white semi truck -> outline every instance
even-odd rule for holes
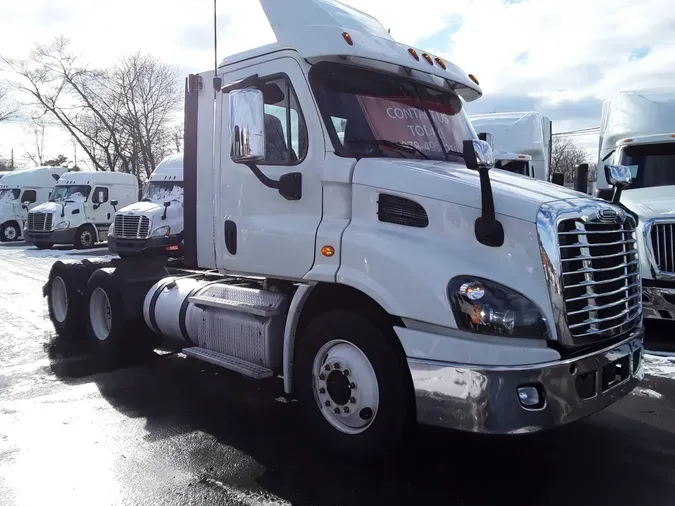
[[[637,221],[637,236],[641,262],[644,314],[646,318],[670,320],[675,320],[675,90],[620,91],[615,97],[604,102],[600,127],[597,184],[596,195],[610,200],[614,191],[607,179],[605,168],[607,164],[620,163],[631,168],[632,182],[621,194],[618,201]]]
[[[533,177],[549,182],[550,173],[552,138],[552,123],[549,118],[535,111],[527,112],[514,112],[473,115],[469,118],[476,132],[485,132],[493,134],[493,144],[496,160],[503,158],[502,154],[528,155],[532,158],[531,163],[533,167]]]
[[[32,209],[28,215],[24,232],[25,240],[40,249],[49,249],[55,244],[70,244],[79,249],[87,249],[102,241],[113,220],[114,213],[118,207],[128,205],[138,200],[138,180],[133,174],[104,171],[70,172],[67,177],[60,178],[48,201]]]
[[[123,258],[143,254],[160,254],[177,256],[181,254],[183,235],[183,153],[169,155],[160,162],[151,176],[143,197],[140,202],[135,203],[118,210],[115,214],[114,222],[110,227],[108,233],[108,248]]]
[[[48,200],[54,187],[61,176],[69,171],[64,167],[37,167],[29,169],[13,171],[4,176],[0,182],[0,241],[4,242],[20,240],[23,236],[22,232],[30,211]]]
[[[578,420],[607,407],[630,392],[642,377],[642,313],[633,218],[619,207],[552,184],[499,171],[489,172],[494,160],[488,143],[478,140],[463,105],[482,96],[478,81],[451,63],[422,50],[395,42],[376,19],[333,0],[260,0],[279,42],[226,58],[216,70],[190,76],[186,79],[184,162],[185,268],[177,269],[151,258],[120,259],[104,265],[88,262],[55,262],[44,290],[53,324],[62,337],[75,337],[82,332],[95,351],[112,357],[154,347],[161,338],[178,344],[187,355],[254,378],[282,377],[285,392],[299,399],[305,421],[321,443],[352,456],[382,456],[398,448],[417,422],[479,433],[517,434],[535,432]],[[616,185],[628,183],[626,168],[611,168]],[[344,136],[338,136],[334,125],[344,120]]]

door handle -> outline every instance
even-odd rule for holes
[[[231,255],[235,255],[237,251],[237,230],[236,223],[230,220],[226,220],[224,224],[225,245],[228,251]]]

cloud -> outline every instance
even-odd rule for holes
[[[670,0],[566,0],[470,0],[466,2],[449,2],[445,0],[417,0],[413,3],[393,3],[389,0],[344,0],[350,5],[377,17],[397,40],[424,48],[449,60],[479,77],[485,95],[466,109],[473,112],[539,109],[554,121],[554,132],[599,125],[601,102],[620,90],[673,86],[675,79],[675,11]],[[123,54],[141,49],[191,71],[213,67],[212,30],[212,0],[165,0],[161,3],[133,0],[97,3],[94,10],[89,0],[33,0],[29,2],[0,2],[0,18],[4,23],[0,35],[0,53],[9,51],[18,56],[25,55],[35,42],[46,42],[56,35],[65,34],[72,38],[74,47],[93,65],[106,65]],[[219,58],[275,40],[258,1],[228,2],[219,0]],[[0,154],[7,150],[7,141],[3,139]],[[594,145],[590,136],[585,144]]]

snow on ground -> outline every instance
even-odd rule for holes
[[[675,356],[657,356],[650,353],[645,353],[643,365],[647,375],[673,379],[675,379]]]

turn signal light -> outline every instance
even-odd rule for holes
[[[327,256],[325,257],[330,257],[334,256],[335,252],[335,248],[329,245],[327,245],[322,247],[321,251],[322,255]]]
[[[353,41],[351,35],[347,32],[343,32],[342,35],[345,41],[351,46],[353,45]]]

